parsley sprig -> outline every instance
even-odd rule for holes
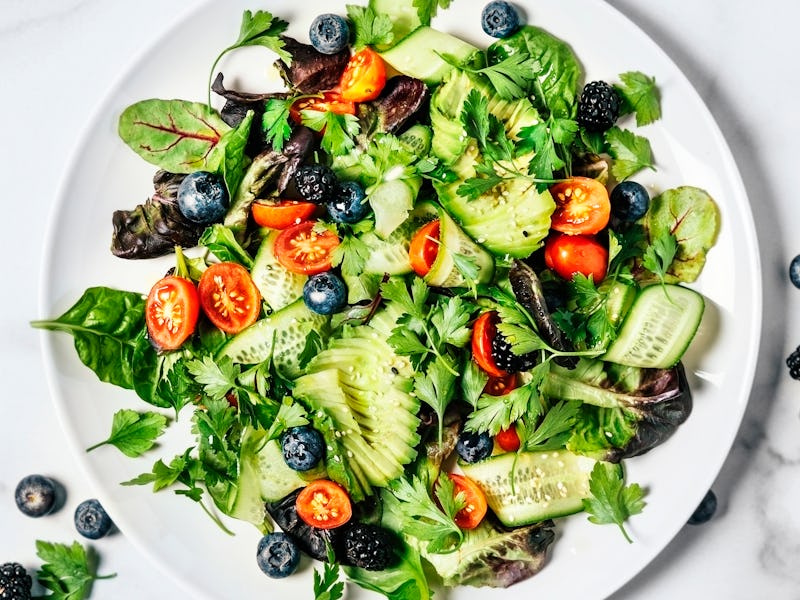
[[[355,34],[355,38],[353,42],[353,49],[358,50],[366,46],[383,45],[390,44],[394,38],[392,20],[388,15],[376,12],[372,6],[346,5],[348,17],[352,23]]]
[[[78,542],[74,542],[70,545],[36,540],[37,556],[45,562],[38,571],[36,575],[37,580],[48,590],[53,593],[45,597],[55,600],[82,600],[89,597],[94,581],[104,579],[114,578],[116,574],[98,576],[96,572],[97,558],[93,551],[87,549]]]
[[[105,440],[87,448],[87,453],[104,445],[112,445],[116,447],[127,456],[134,458],[139,456],[151,449],[155,444],[155,440],[163,433],[169,420],[164,416],[158,413],[148,411],[143,413],[128,409],[121,409],[113,415],[111,435]]]
[[[631,516],[641,513],[646,504],[644,500],[644,492],[638,484],[625,485],[622,470],[620,466],[598,461],[592,469],[589,485],[591,496],[583,500],[584,508],[589,515],[589,521],[596,524],[617,524],[626,539],[630,544],[633,542],[624,526],[624,522]]]

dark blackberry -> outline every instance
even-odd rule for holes
[[[345,556],[349,564],[362,568],[375,571],[383,570],[393,565],[397,559],[397,540],[392,532],[378,525],[358,523],[347,528],[344,535],[344,544]]]
[[[301,166],[295,173],[294,178],[297,191],[306,201],[321,204],[326,203],[333,199],[337,182],[337,178],[335,174],[329,167],[319,164]]]
[[[537,362],[537,355],[533,353],[518,355],[511,350],[511,345],[502,334],[498,332],[492,340],[491,349],[491,353],[496,365],[502,370],[511,373],[526,371],[530,370]]]
[[[610,129],[614,124],[619,116],[620,110],[620,99],[613,87],[604,81],[593,81],[585,85],[578,103],[577,118],[578,123],[588,130],[599,132]]]
[[[786,363],[789,369],[790,375],[794,380],[800,380],[800,345],[786,358]]]
[[[31,595],[32,579],[25,569],[21,564],[14,562],[11,562],[0,565],[0,600],[31,600]]]

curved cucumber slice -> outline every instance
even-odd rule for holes
[[[274,253],[274,243],[281,231],[271,230],[262,242],[256,255],[253,267],[251,271],[251,276],[262,296],[273,312],[281,309],[302,297],[303,288],[308,276],[287,271],[277,260]]]
[[[230,357],[235,363],[252,364],[261,363],[271,358],[277,370],[287,377],[292,378],[297,377],[300,373],[298,357],[305,345],[309,331],[322,329],[327,325],[328,317],[315,313],[307,308],[301,299],[267,317],[258,321],[235,336],[222,347],[219,355]]]
[[[382,181],[368,194],[368,200],[375,214],[375,231],[380,238],[386,239],[406,220],[414,205],[422,181],[418,178],[406,178]]]
[[[484,492],[488,504],[502,523],[507,526],[518,526],[532,524],[544,520],[576,513],[583,510],[582,500],[590,496],[589,483],[592,469],[596,463],[594,459],[574,454],[565,450],[548,452],[527,452],[499,454],[473,464],[459,463],[464,474],[478,484]]]
[[[438,218],[438,211],[435,206],[427,202],[419,205],[413,210],[409,216],[387,239],[383,240],[375,233],[371,231],[360,236],[361,241],[369,247],[370,251],[364,267],[364,273],[380,275],[386,274],[393,275],[400,275],[412,272],[408,251],[411,239],[414,235],[425,223]]]
[[[703,296],[691,289],[677,285],[665,284],[646,287],[637,294],[617,336],[601,359],[607,361],[629,366],[651,368],[670,368],[680,360],[695,335],[701,321],[705,306]]]
[[[431,286],[444,287],[460,287],[474,283],[488,283],[492,278],[494,271],[494,258],[466,234],[461,229],[443,208],[438,207],[438,217],[440,222],[439,235],[440,246],[435,260],[424,280]],[[457,267],[456,260],[465,260],[477,268],[477,275],[473,282],[468,282],[462,270]]]

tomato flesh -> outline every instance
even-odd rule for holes
[[[149,338],[155,346],[162,350],[174,350],[179,348],[194,331],[199,317],[200,303],[197,290],[193,282],[183,277],[169,276],[158,281],[149,292],[145,307],[145,319]]]
[[[608,264],[608,250],[592,236],[579,235],[554,234],[549,237],[545,244],[544,256],[546,266],[556,272],[561,277],[570,281],[576,273],[580,273],[587,277],[592,277],[594,283],[599,283],[606,276]]]
[[[285,229],[293,225],[309,219],[319,207],[314,203],[291,200],[280,200],[274,201],[258,200],[252,204],[251,210],[254,221],[260,226],[275,229]]]
[[[519,381],[516,373],[510,373],[503,376],[491,376],[485,385],[483,392],[492,396],[501,396],[509,393],[519,386]]]
[[[495,440],[501,449],[507,452],[515,452],[520,448],[521,442],[515,427],[512,425],[507,429],[503,429],[496,435]]]
[[[462,475],[451,473],[448,475],[455,485],[454,494],[464,493],[466,502],[466,506],[456,513],[454,520],[456,524],[462,529],[474,529],[481,523],[487,512],[488,507],[485,495],[480,487],[472,480]]]
[[[290,272],[311,275],[330,270],[333,251],[339,246],[339,239],[332,231],[317,226],[316,221],[305,221],[283,230],[276,238],[274,244],[274,253],[279,263]]]
[[[221,330],[230,334],[238,333],[256,321],[261,311],[261,295],[246,268],[234,262],[224,262],[211,265],[204,272],[198,284],[198,293],[203,311],[212,323]]]
[[[608,191],[604,185],[597,180],[585,177],[574,177],[550,187],[550,192],[557,206],[551,218],[551,228],[557,231],[571,235],[584,234],[596,234],[608,225],[611,209]]]
[[[349,521],[352,516],[352,503],[346,491],[335,482],[324,479],[311,481],[297,496],[295,505],[298,516],[309,526],[320,529],[332,529],[343,525]]]
[[[353,54],[343,72],[340,81],[340,95],[345,100],[355,102],[364,102],[376,99],[386,84],[386,69],[383,60],[378,53],[369,47],[365,48]]]
[[[480,315],[473,326],[473,331],[471,341],[471,346],[473,358],[480,368],[491,376],[500,378],[506,377],[510,374],[499,368],[492,356],[492,340],[496,334],[497,313],[494,311],[489,311]]]
[[[293,122],[297,124],[302,124],[302,111],[307,110],[322,112],[332,112],[338,114],[350,114],[354,115],[356,111],[355,103],[351,101],[343,99],[341,95],[333,91],[327,91],[318,96],[311,96],[300,98],[291,105],[289,112],[290,117]]]
[[[409,255],[411,266],[415,273],[421,277],[423,277],[429,273],[436,259],[439,250],[440,220],[435,220],[428,223],[418,230],[410,242],[409,251]]]

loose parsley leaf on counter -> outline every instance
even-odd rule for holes
[[[168,421],[166,417],[158,413],[148,411],[143,413],[128,409],[123,409],[116,412],[113,417],[111,434],[108,439],[92,446],[87,449],[87,453],[105,444],[113,445],[127,456],[134,458],[139,456],[152,448],[155,444],[155,440],[163,433]]]
[[[82,600],[89,597],[93,582],[97,580],[115,577],[117,575],[97,576],[96,571],[97,558],[91,550],[87,551],[80,543],[75,542],[70,546],[58,543],[53,543],[36,540],[37,556],[45,562],[37,572],[36,578],[47,589],[53,593],[45,597],[57,600]]]
[[[619,466],[597,461],[592,471],[589,484],[591,496],[583,500],[584,509],[590,514],[589,521],[596,524],[617,524],[628,542],[633,543],[623,525],[630,516],[641,513],[646,504],[643,499],[645,493],[637,483],[625,486],[622,472]]]

